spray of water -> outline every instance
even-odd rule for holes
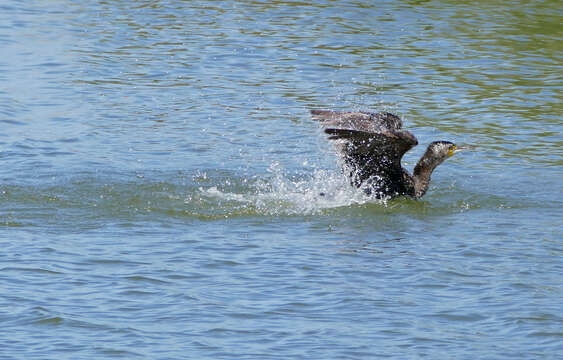
[[[212,186],[199,188],[200,197],[216,204],[221,204],[222,212],[253,212],[266,215],[302,215],[317,214],[329,209],[371,202],[386,203],[374,199],[368,196],[362,191],[350,186],[348,177],[338,171],[315,169],[308,175],[301,176],[289,175],[279,163],[273,162],[267,170],[269,176],[257,178],[252,181],[245,180],[240,182],[239,186]]]

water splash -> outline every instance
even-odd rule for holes
[[[231,181],[225,186],[199,187],[200,197],[210,203],[221,204],[222,210],[230,215],[234,215],[242,210],[267,215],[308,215],[321,213],[328,209],[375,202],[385,204],[385,202],[375,200],[369,197],[362,191],[350,186],[348,178],[339,172],[328,170],[315,169],[307,175],[289,175],[279,163],[273,162],[267,170],[270,176],[240,181],[238,185]]]

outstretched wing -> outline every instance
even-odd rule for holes
[[[402,120],[397,116],[387,112],[374,113],[364,112],[341,112],[326,110],[312,110],[311,112],[313,120],[319,121],[323,127],[344,128],[354,130],[358,130],[371,132],[394,131],[402,129]]]
[[[344,140],[346,145],[341,151],[344,151],[346,156],[351,157],[360,167],[364,164],[374,167],[400,169],[401,165],[400,161],[404,154],[418,143],[417,139],[409,132],[405,130],[397,131],[386,131],[377,133],[348,129],[328,128],[324,130],[329,136],[329,140]]]
[[[320,121],[330,139],[338,142],[336,148],[347,164],[352,167],[354,184],[360,184],[365,180],[373,176],[378,176],[385,182],[392,182],[402,174],[401,159],[406,152],[419,143],[416,138],[410,131],[402,130],[402,123],[399,117],[390,113],[344,112],[338,112],[322,110],[312,110],[311,114],[313,119]]]

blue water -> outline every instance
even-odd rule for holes
[[[0,5],[0,275],[0,359],[372,359],[376,358],[485,359],[558,359],[563,352],[562,259],[563,177],[562,103],[563,14],[557,1],[527,2],[368,1],[307,3],[274,1],[147,1],[27,2],[4,0]],[[442,139],[475,146],[475,150],[454,155],[435,171],[428,193],[420,200],[375,201],[347,184],[330,143],[309,116],[310,109],[391,111],[398,114],[421,143],[402,159],[411,170],[429,142]]]

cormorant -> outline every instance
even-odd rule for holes
[[[344,161],[344,170],[349,171],[351,184],[362,189],[369,195],[381,199],[387,199],[399,196],[409,196],[416,199],[422,197],[427,191],[433,170],[447,158],[467,147],[458,147],[454,143],[446,141],[438,141],[432,142],[414,168],[413,176],[401,166],[401,159],[406,152],[419,143],[416,138],[410,131],[402,130],[402,120],[397,116],[387,112],[374,113],[366,112],[342,112],[323,110],[311,110],[312,119],[319,121],[330,140],[335,140],[337,151]]]

